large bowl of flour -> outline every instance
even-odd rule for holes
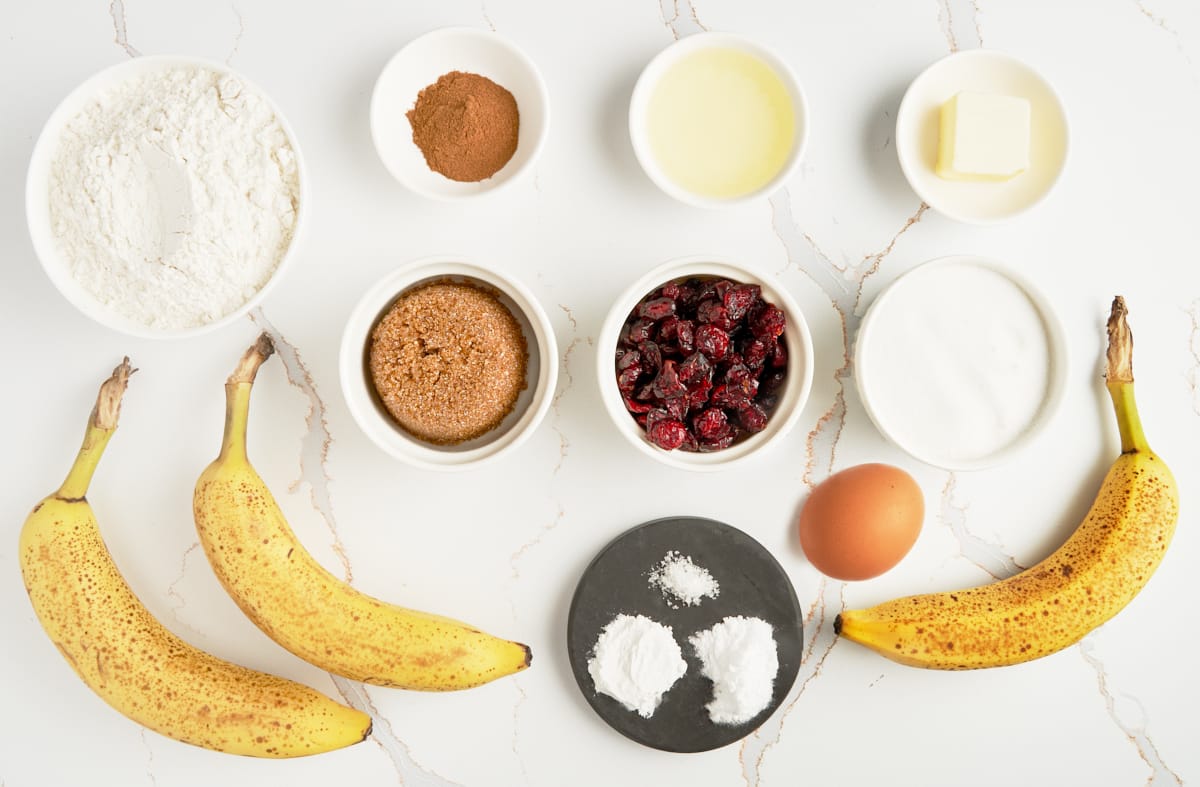
[[[71,92],[50,116],[34,148],[26,181],[26,210],[33,246],[52,283],[84,314],[112,329],[145,338],[175,338],[211,331],[235,321],[264,299],[291,259],[306,214],[307,180],[296,138],[282,114],[260,89],[225,65],[193,58],[158,56],[137,58],[99,72]]]

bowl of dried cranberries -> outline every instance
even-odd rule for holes
[[[601,328],[598,351],[598,376],[603,404],[620,432],[641,451],[671,466],[696,470],[716,470],[745,459],[783,436],[795,423],[809,395],[813,374],[812,343],[806,322],[792,298],[770,276],[728,261],[696,257],[671,261],[647,273],[619,297]]]

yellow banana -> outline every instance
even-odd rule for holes
[[[127,359],[102,386],[76,460],[61,488],[35,506],[21,530],[19,552],[24,582],[35,611],[49,637],[83,681],[111,706],[135,721],[166,736],[206,748],[243,755],[278,758],[315,754],[361,742],[372,729],[367,715],[341,705],[306,686],[225,662],[184,642],[161,625],[131,591],[110,556],[85,495],[100,458],[116,426],[120,403],[131,369]]]
[[[199,476],[194,497],[194,516],[200,540],[218,578],[246,615],[274,640],[299,657],[334,674],[382,686],[435,691],[470,688],[522,670],[530,664],[530,649],[525,645],[496,638],[457,621],[393,605],[361,593],[328,572],[300,544],[265,484],[246,456],[246,431],[250,393],[258,367],[274,352],[270,338],[264,333],[245,354],[226,385],[226,420],[220,456]]]
[[[1062,546],[1039,564],[1007,579],[978,588],[900,598],[868,609],[845,611],[835,621],[835,632],[906,665],[940,669],[967,669],[1008,665],[1048,655],[1072,644],[1119,612],[1144,586],[1158,566],[1173,535],[1178,512],[1178,489],[1169,468],[1148,446],[1133,398],[1132,337],[1127,324],[1125,300],[1117,295],[1109,318],[1106,382],[1119,428],[1122,452],[1111,467],[1092,506],[1082,523]]]

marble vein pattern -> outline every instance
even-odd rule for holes
[[[961,501],[956,496],[958,478],[956,472],[949,472],[941,494],[939,516],[944,526],[948,527],[959,547],[961,556],[987,574],[994,580],[1000,580],[1018,573],[1026,568],[1018,563],[1013,557],[1005,553],[1001,545],[990,542],[971,532],[968,526],[968,516],[969,504]]]
[[[112,18],[114,29],[114,43],[125,51],[131,57],[140,56],[141,52],[129,43],[127,29],[124,4],[123,0],[111,0],[109,11]]]
[[[395,769],[398,783],[407,787],[459,787],[457,783],[446,779],[422,766],[417,762],[408,746],[397,736],[389,719],[380,712],[371,697],[366,685],[331,674],[333,682],[339,694],[348,705],[369,715],[372,720],[371,740],[385,752]]]
[[[1104,701],[1109,716],[1136,749],[1138,754],[1152,771],[1146,782],[1147,787],[1164,787],[1168,785],[1183,785],[1183,779],[1165,763],[1156,746],[1147,733],[1148,722],[1143,704],[1135,697],[1125,694],[1117,694],[1109,685],[1109,679],[1104,665],[1095,654],[1094,635],[1088,635],[1077,646],[1084,660],[1096,673],[1098,689]]]
[[[961,49],[979,48],[983,46],[983,38],[980,20],[981,11],[978,0],[938,0],[938,19],[951,53],[957,52]]]

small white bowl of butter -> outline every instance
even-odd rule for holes
[[[884,436],[918,460],[948,470],[975,470],[998,464],[1029,444],[1054,415],[1066,389],[1067,349],[1063,330],[1048,301],[1032,283],[997,262],[983,257],[960,255],[929,261],[900,276],[874,299],[859,328],[854,350],[854,372],[857,389],[869,417]]]
[[[718,208],[742,204],[778,189],[797,169],[808,137],[809,115],[806,98],[794,73],[781,57],[758,43],[734,34],[710,32],[687,36],[661,51],[644,69],[631,96],[629,119],[630,136],[635,155],[649,178],[665,193],[685,203],[701,207]]]
[[[952,219],[969,224],[995,224],[1018,216],[1043,201],[1058,181],[1066,163],[1069,143],[1068,122],[1063,104],[1051,85],[1031,66],[1007,54],[990,50],[970,50],[952,54],[935,62],[913,80],[901,102],[896,121],[896,149],[901,169],[914,191],[935,210]],[[961,98],[958,115],[958,140],[966,150],[963,158],[975,160],[956,176],[947,162],[947,145],[953,150],[944,117],[956,98]],[[1011,161],[1024,155],[1023,161],[1014,166]]]

